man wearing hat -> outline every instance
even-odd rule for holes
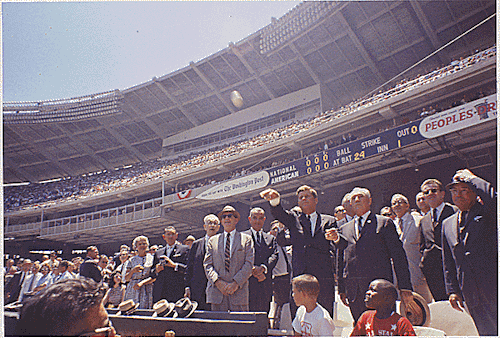
[[[204,261],[204,267],[208,282],[206,293],[207,299],[207,303],[210,303],[212,311],[249,311],[249,297],[248,280],[252,274],[254,262],[254,249],[251,236],[236,231],[236,225],[240,219],[240,214],[233,207],[228,205],[218,214],[224,229],[223,233],[212,236],[208,241],[207,250]]]
[[[206,301],[206,296],[207,278],[204,270],[203,263],[209,239],[219,231],[220,225],[219,219],[215,214],[210,214],[204,217],[204,222],[203,226],[206,233],[205,236],[193,242],[191,249],[189,253],[185,279],[186,285],[184,296],[198,302],[198,309],[208,311],[212,308],[210,306]]]
[[[450,190],[454,204],[458,207],[460,211],[443,221],[443,232],[442,236],[445,285],[451,306],[461,312],[466,307],[473,319],[478,331],[481,336],[498,336],[498,258],[497,231],[497,196],[494,187],[488,182],[478,177],[466,168],[456,172],[451,183],[447,185]]]

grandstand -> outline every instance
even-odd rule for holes
[[[496,62],[494,1],[451,1],[429,2],[403,2],[305,2],[250,36],[206,58],[170,74],[122,91],[116,90],[83,97],[39,102],[7,102],[3,103],[4,137],[4,183],[31,182],[23,187],[5,187],[4,235],[6,252],[25,254],[30,250],[54,246],[65,250],[99,243],[103,252],[112,252],[141,233],[156,240],[166,225],[175,225],[182,236],[199,235],[203,216],[231,202],[245,214],[251,206],[262,204],[257,192],[270,185],[282,191],[288,205],[294,205],[293,191],[300,183],[310,184],[330,198],[322,198],[320,209],[328,214],[337,205],[349,186],[360,185],[377,188],[377,203],[386,203],[394,191],[413,196],[422,177],[437,176],[446,183],[454,170],[467,166],[496,183],[496,113],[473,125],[452,128],[441,134],[426,134],[418,128],[436,116],[446,116],[496,102]],[[474,30],[394,80],[390,80],[451,40],[476,26]],[[242,94],[245,104],[240,110],[232,105],[229,93],[236,89]],[[432,114],[421,114],[423,110],[437,110]],[[343,139],[350,133],[358,139]],[[239,226],[244,230],[247,225],[242,219]]]

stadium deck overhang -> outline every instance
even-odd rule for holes
[[[231,104],[229,92],[236,89],[243,97],[247,108],[314,85],[322,86],[322,110],[339,107],[367,94],[434,51],[495,13],[495,0],[463,1],[446,0],[442,1],[369,1],[303,2],[287,14],[246,38],[202,60],[190,63],[187,67],[123,91],[111,91],[109,95],[92,94],[86,97],[38,102],[7,102],[3,104],[4,183],[33,182],[94,172],[159,158],[162,140],[171,135],[231,114],[238,109]],[[495,20],[488,20],[473,31],[404,75],[410,77],[426,72],[459,57],[495,45]]]
[[[392,121],[416,111],[423,105],[444,99],[451,95],[460,96],[484,85],[494,85],[496,77],[496,61],[493,57],[462,72],[435,81],[420,90],[415,90],[399,95],[350,115],[299,134],[247,152],[242,156],[233,156],[221,161],[166,178],[167,184],[173,186],[206,177],[210,177],[222,171],[230,172],[237,169],[250,167],[260,162],[263,158],[292,153],[299,149],[310,149],[328,139],[342,135],[347,131],[355,133],[359,130],[369,129],[380,121]],[[497,126],[494,121],[482,124],[368,158],[307,176],[300,179],[300,184],[309,184],[327,193],[340,186],[354,182],[367,181],[379,176],[410,169],[414,170],[452,158],[458,159],[466,166],[472,169],[484,167],[496,168]],[[196,227],[205,214],[218,211],[226,204],[238,202],[249,207],[263,203],[256,190],[231,197],[214,201],[195,199],[163,204],[160,212],[156,217],[140,221],[123,223],[87,231],[54,235],[44,238],[77,245],[84,245],[90,243],[100,244],[131,239],[140,233],[153,237],[160,236],[163,228],[167,225],[175,225],[180,233],[196,233]],[[45,215],[55,217],[57,214],[114,201],[119,202],[154,191],[161,191],[163,181],[159,180],[116,192],[68,203],[61,203],[45,210]],[[298,180],[291,180],[272,186],[281,192],[286,200],[291,201],[298,184]],[[13,213],[9,216],[22,218],[39,214],[42,210],[31,210]],[[304,156],[313,155],[305,151]],[[26,241],[34,238],[27,236]],[[22,241],[21,237],[16,240]]]

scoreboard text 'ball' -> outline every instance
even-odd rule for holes
[[[243,99],[241,95],[238,91],[235,90],[231,92],[230,97],[230,98],[232,102],[235,107],[240,108],[243,106]]]

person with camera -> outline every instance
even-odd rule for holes
[[[175,302],[184,297],[185,283],[184,279],[187,266],[187,262],[189,251],[188,247],[177,242],[178,233],[174,226],[168,226],[164,231],[163,238],[166,242],[166,246],[156,251],[153,263],[153,269],[149,277],[156,279],[153,290],[153,302],[155,303],[162,299],[165,299],[170,302]]]

